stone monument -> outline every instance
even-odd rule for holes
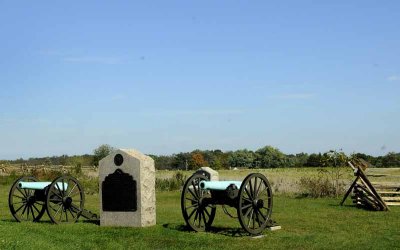
[[[155,193],[155,173],[154,160],[136,150],[130,149],[118,149],[99,161],[99,178],[100,212],[100,226],[107,226],[142,227],[156,225]]]

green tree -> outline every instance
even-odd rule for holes
[[[234,152],[231,153],[228,158],[228,162],[230,167],[234,167],[251,168],[253,167],[253,163],[255,159],[254,152],[245,149],[243,150],[238,150]]]
[[[322,167],[323,165],[323,158],[321,153],[317,154],[313,153],[314,154],[310,154],[305,164],[305,166],[310,167]]]
[[[100,160],[107,156],[108,155],[113,151],[116,149],[107,144],[102,144],[104,145],[101,145],[93,151],[94,153],[93,165],[98,166]]]
[[[257,159],[257,161],[261,168],[271,168],[288,167],[288,159],[285,154],[284,154],[278,149],[271,146],[266,146],[256,151]]]
[[[386,167],[400,167],[400,153],[389,152],[388,154],[383,157],[383,166]]]

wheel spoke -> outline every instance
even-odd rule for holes
[[[254,193],[251,180],[250,178],[248,184],[250,188],[250,194],[251,194],[250,198],[254,200],[255,196],[254,198]]]
[[[20,201],[18,202],[13,202],[12,205],[19,204],[24,204],[27,202],[25,201]]]
[[[17,190],[22,194],[25,199],[27,196],[25,192],[23,193],[20,188],[16,187],[16,191]]]
[[[81,195],[81,193],[78,189],[78,191],[74,191],[71,195],[68,196],[70,197],[75,197],[77,195]]]
[[[245,197],[242,197],[244,201],[246,201],[248,203],[252,203],[252,200],[249,199]]]
[[[266,218],[263,214],[261,210],[259,210],[259,214],[260,214],[264,221],[266,221]]]
[[[194,225],[196,221],[198,216],[198,209],[194,210],[196,211],[195,216],[193,223]]]
[[[58,206],[60,207],[56,210],[56,215],[55,213],[54,217],[58,215],[57,214],[58,214],[61,209],[62,211],[61,207],[62,209],[62,205],[62,204]]]
[[[30,206],[31,212],[31,213],[34,221],[36,218],[36,217],[34,213],[33,206]]]
[[[60,196],[58,197],[63,198],[64,196],[58,183],[59,182],[54,183],[57,185],[54,185],[58,187],[54,189],[57,189],[58,191]]]
[[[249,201],[251,201],[252,197],[249,192],[247,188],[247,185],[244,189],[247,195],[248,195]]]
[[[256,216],[256,220],[258,224],[258,225],[260,228],[262,223],[260,223],[259,213],[258,212],[260,211],[256,210],[255,209]]]
[[[190,188],[189,186],[188,188],[189,192],[191,193],[194,198],[199,199],[199,197],[194,193],[193,192]]]
[[[202,215],[200,210],[198,211],[199,215],[199,219],[198,221],[199,223],[199,227],[201,227],[201,223]]]
[[[199,199],[201,197],[198,189],[197,188],[195,182],[194,184],[194,180],[192,180],[192,185],[194,189],[197,196],[195,196]]]
[[[187,197],[184,199],[186,199],[192,202],[198,203],[198,201]]]
[[[263,184],[263,180],[262,179],[259,185],[258,185],[256,193],[256,197],[259,197],[260,193],[259,193],[261,185]]]
[[[261,194],[265,191],[267,191],[267,195],[268,195],[268,191],[267,190],[269,189],[267,185],[263,184],[265,185],[265,188],[262,189],[259,194],[261,197]]]
[[[30,207],[31,206],[27,205],[27,221],[29,219]]]
[[[16,214],[19,210],[23,209],[21,208],[27,205],[24,204],[22,205],[16,210],[15,211]]]
[[[196,205],[192,205],[188,207],[186,207],[186,209],[195,208],[197,208],[199,206],[195,204]]]
[[[249,204],[244,206],[240,209],[244,210],[250,207],[251,206],[253,205],[251,204]]]
[[[193,210],[188,217],[189,220],[197,210],[197,208]]]
[[[52,195],[56,195],[57,196],[61,199],[63,198],[60,194],[56,193],[53,189],[51,192]]]
[[[249,214],[253,209],[251,208],[249,208],[244,215],[244,218],[247,218]]]
[[[204,227],[206,227],[207,222],[206,217],[203,209],[201,212],[201,213],[203,217]]]
[[[25,211],[26,211],[27,205],[25,205],[21,215],[24,215]]]
[[[75,214],[73,213],[71,208],[68,209],[68,210],[71,214],[74,220],[77,218],[73,215]]]
[[[255,178],[254,187],[253,192],[254,190],[254,194],[253,198],[256,199],[257,199],[257,191],[256,193],[257,185],[257,178]]]
[[[26,189],[21,189],[24,191],[25,197],[28,197],[28,193],[27,193]]]
[[[250,227],[250,225],[254,211],[252,208],[251,211],[249,219],[247,226],[248,227]]]
[[[71,189],[67,196],[70,196],[73,191],[77,185],[77,183],[75,183],[74,187]]]
[[[34,205],[36,204],[32,204],[32,207],[39,213],[40,213],[39,209]]]
[[[204,210],[205,212],[208,216],[209,217],[211,217],[210,213],[208,211],[206,207]]]
[[[21,199],[25,199],[25,197],[22,197],[15,194],[13,194],[13,196]]]

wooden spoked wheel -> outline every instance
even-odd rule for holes
[[[46,199],[47,212],[52,222],[57,224],[64,223],[74,223],[78,218],[83,210],[84,206],[84,193],[83,189],[78,180],[73,177],[69,176],[61,176],[53,181],[48,188]]]
[[[37,179],[34,177],[21,177],[14,182],[10,190],[8,202],[9,202],[9,208],[13,217],[19,222],[26,221],[33,221],[35,222],[40,220],[44,213],[46,208],[43,201],[38,201],[34,190],[20,188],[19,185],[20,182],[37,182]]]
[[[211,204],[204,202],[206,198],[211,198],[210,191],[201,189],[199,185],[201,180],[208,180],[208,178],[201,174],[194,174],[185,183],[181,197],[181,208],[184,219],[186,223],[189,228],[195,231],[204,231],[210,228],[213,221],[215,217],[216,210],[216,206]]]
[[[272,212],[272,204],[273,200],[271,187],[267,179],[264,175],[258,173],[254,173],[247,176],[242,183],[239,192],[239,202],[237,211],[239,220],[242,227],[245,231],[251,234],[256,235],[262,233],[266,226],[270,224],[270,220]]]

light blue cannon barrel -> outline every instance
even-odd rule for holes
[[[19,182],[18,186],[21,188],[26,189],[38,190],[42,190],[44,189],[52,183],[53,182]],[[67,183],[64,183],[64,186],[62,182],[58,182],[57,185],[55,185],[56,188],[61,190],[63,191],[67,190],[68,186],[69,185]]]
[[[242,183],[241,181],[201,181],[200,184],[200,188],[210,190],[226,190],[229,185],[234,184],[239,189]]]

